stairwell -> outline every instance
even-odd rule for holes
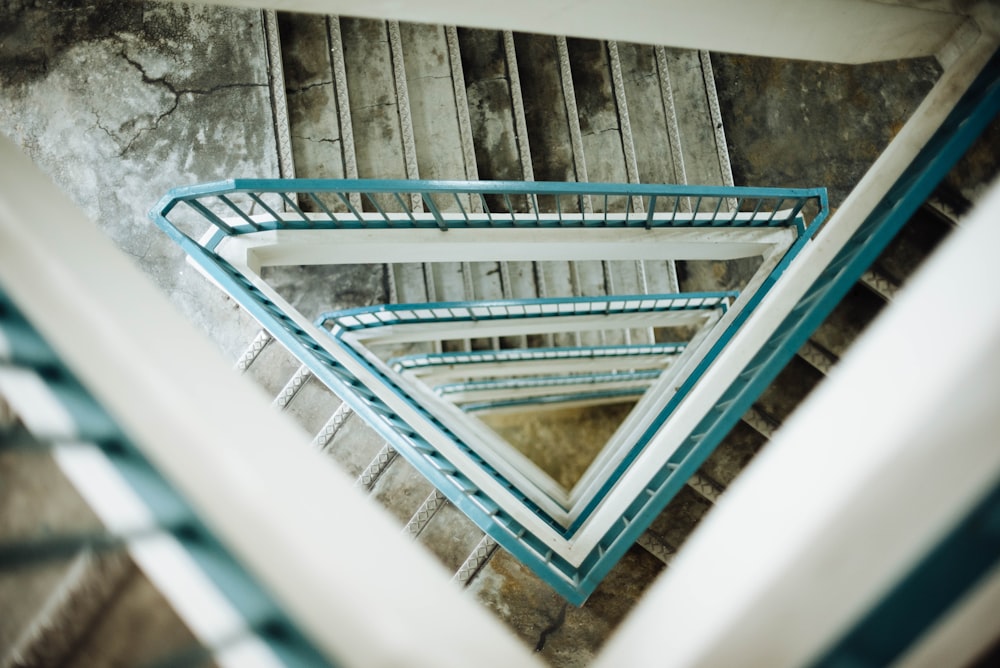
[[[648,46],[357,19],[279,14],[272,16],[280,42],[290,138],[282,162],[283,175],[303,178],[502,179],[733,184],[709,54]],[[235,366],[274,396],[274,408],[290,413],[315,436],[314,445],[327,452],[399,521],[400,528],[433,552],[455,579],[552,665],[585,665],[715,502],[799,402],[818,383],[918,265],[956,223],[940,197],[928,201],[705,464],[583,606],[573,608],[480,531],[322,385],[299,371],[300,363],[262,332],[251,342]],[[493,263],[454,262],[429,265],[400,264],[335,271],[311,268],[279,270],[267,277],[302,313],[373,303],[603,295],[726,289],[740,285],[744,270],[737,264],[692,263]],[[471,341],[460,347],[543,345],[546,341]],[[184,647],[193,641],[176,630],[169,645]],[[630,331],[632,342],[648,342],[650,331]],[[22,642],[45,643],[50,636],[21,635]],[[978,183],[959,185],[971,200]],[[120,585],[137,590],[149,583]]]
[[[280,14],[278,20],[287,97],[291,159],[298,178],[405,178],[697,183],[732,186],[732,174],[709,54],[622,43],[347,18]],[[949,225],[926,206],[793,360],[708,461],[582,607],[571,607],[460,513],[414,469],[317,382],[296,375],[297,362],[261,333],[236,365],[275,395],[275,407],[292,412],[316,437],[313,444],[329,453],[420,542],[434,552],[460,583],[555,665],[584,665],[713,504],[801,400],[819,383],[850,343],[947,232]],[[368,267],[370,273],[382,272],[382,284],[369,277],[365,303],[487,300],[557,296],[593,296],[739,288],[748,270],[738,262],[636,263],[585,261],[403,264]],[[334,277],[326,268],[275,268],[266,277],[301,313],[316,314],[330,299],[312,287],[340,279],[358,280],[360,272]],[[460,349],[494,348],[532,343],[465,340]],[[565,425],[600,417],[608,409],[592,408],[563,418]],[[652,342],[650,330],[626,333],[633,342]],[[584,343],[623,343],[594,333]],[[570,448],[555,457],[571,461],[579,448]],[[551,337],[567,346],[572,334]]]

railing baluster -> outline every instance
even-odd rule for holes
[[[303,212],[296,202],[284,192],[278,193],[285,203],[293,209],[302,219],[307,224],[311,225],[311,222],[307,214]]]
[[[717,224],[717,218],[723,202],[723,198],[719,197],[715,210],[713,211],[711,223],[710,224],[714,226]]]
[[[488,221],[491,228],[494,224],[492,212],[483,194],[479,193],[478,195],[484,212],[487,216]]]
[[[781,206],[786,200],[787,198],[783,197],[778,199],[776,203],[771,212],[771,214],[766,221],[766,225],[770,225],[779,211]]]
[[[232,210],[256,230],[260,230],[261,228],[259,224],[254,221],[241,209],[227,197],[224,195],[219,195],[218,199],[224,203]]]
[[[267,213],[273,217],[276,222],[280,222],[284,220],[281,215],[274,211],[270,206],[266,204],[260,196],[256,193],[250,192],[252,193],[247,193],[250,198],[254,200],[254,202],[260,205]]]
[[[508,212],[511,217],[512,226],[516,226],[516,223],[514,219],[515,211],[508,194],[506,192],[502,194]]]
[[[364,219],[361,213],[358,211],[344,192],[336,192],[337,197],[341,200],[362,227],[365,227]],[[360,199],[359,197],[358,205],[360,206]]]
[[[452,193],[454,199],[459,208],[460,213],[462,214],[464,219],[467,226],[470,224],[470,220],[468,214],[457,193]]]
[[[236,235],[235,230],[198,200],[192,199],[186,201],[187,205],[199,212],[199,213],[228,235]]]
[[[339,224],[339,222],[334,215],[328,208],[319,198],[314,192],[308,192],[307,194],[320,208],[329,218],[331,222]]]
[[[363,193],[363,197],[367,199],[382,217],[385,223],[387,228],[391,228],[392,226],[391,222],[387,214],[377,201],[373,194],[369,192]]]
[[[692,215],[692,224],[698,226],[697,218],[700,208],[701,203],[704,197],[700,195],[696,198],[695,204],[693,208]]]
[[[732,215],[726,223],[732,225],[736,221],[745,201],[746,198],[740,197],[736,199],[735,206],[732,207],[733,209]]]
[[[406,204],[398,192],[392,194],[395,199],[399,204],[402,210],[407,216],[413,225],[416,226],[417,221],[413,215],[410,205]]]
[[[439,228],[443,231],[448,231],[448,226],[441,213],[428,192],[421,192],[419,194],[437,222]]]

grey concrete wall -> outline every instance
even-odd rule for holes
[[[79,6],[41,6],[17,2],[0,4],[0,131],[20,146],[198,325],[215,330],[214,338],[233,354],[249,340],[249,322],[183,261],[181,251],[161,233],[152,233],[146,213],[165,191],[176,186],[235,177],[278,177],[278,166],[260,12],[167,3],[128,3],[99,0]]]

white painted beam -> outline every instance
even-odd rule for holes
[[[510,0],[501,4],[488,0],[427,0],[417,3],[402,3],[397,0],[224,0],[216,4],[351,16],[487,28],[657,44],[675,47],[784,58],[856,63],[934,55],[964,19],[957,14],[862,0],[758,0],[734,3],[730,0],[620,0],[616,2],[595,2],[588,0]]]
[[[797,256],[771,291],[672,415],[669,429],[662,429],[617,484],[625,497],[636,498],[649,482],[648,472],[659,470],[679,444],[696,426],[769,338],[832,259],[865,220],[915,158],[998,48],[1000,32],[981,32],[971,44],[962,36],[955,47],[949,66],[890,145],[872,166],[817,237]],[[621,508],[609,503],[596,511],[581,529],[576,539],[582,543],[588,542]],[[992,26],[1000,26],[1000,11],[994,11]],[[655,386],[641,401],[652,401],[656,392]]]
[[[724,260],[761,256],[776,247],[785,248],[793,241],[794,231],[787,229],[738,228],[734,229],[684,228],[664,229],[528,229],[378,230],[289,230],[264,232],[227,238],[219,247],[219,254],[255,268],[266,266],[399,262],[592,260],[669,259],[696,260]]]
[[[183,493],[218,536],[265,585],[319,648],[346,665],[464,666],[540,665],[536,659],[483,609],[448,584],[448,576],[428,554],[403,537],[387,514],[362,497],[328,459],[309,447],[309,437],[269,408],[266,396],[231,371],[220,354],[66,196],[6,139],[0,139],[0,284],[153,463]]]
[[[1000,187],[995,186],[970,219],[902,290],[898,298],[869,329],[729,490],[609,645],[598,666],[647,665],[680,666],[764,665],[776,668],[807,665],[862,617],[898,579],[921,560],[1000,478],[1000,450],[995,446],[1000,424],[995,402],[1000,393],[1000,308],[989,277],[994,249],[1000,245]],[[965,624],[996,631],[996,611],[973,595]],[[961,325],[945,347],[926,324],[927,312]],[[662,652],[662,629],[671,629],[671,652]],[[996,581],[983,591],[989,601],[996,601]],[[979,648],[994,635],[980,633],[974,640]]]

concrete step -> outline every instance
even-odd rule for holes
[[[281,16],[282,34],[292,41],[284,50],[293,141],[299,176],[355,176],[447,178],[536,178],[547,180],[641,181],[627,98],[629,88],[641,102],[631,111],[646,146],[671,146],[679,134],[672,103],[666,52],[625,45],[623,62],[616,43],[329,17]],[[671,263],[609,263],[502,263],[479,267],[455,261],[424,270],[401,265],[392,268],[391,293],[400,301],[482,299],[676,291],[677,284]],[[585,334],[583,343],[614,343],[652,340],[652,332]],[[655,86],[637,86],[643,68],[656,70]],[[644,154],[644,170],[652,179],[667,176],[647,164],[663,164]],[[711,94],[698,90],[684,100],[712,98]],[[717,146],[703,152],[717,163]],[[513,202],[518,209],[527,209],[528,202]],[[507,341],[505,345],[525,345],[527,341]]]
[[[278,20],[293,157],[297,165],[309,165],[308,172],[315,178],[345,178],[345,166],[331,53],[328,18],[315,15],[278,13]]]

